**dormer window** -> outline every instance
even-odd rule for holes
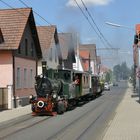
[[[2,35],[1,27],[0,29],[0,44],[4,42],[3,33]]]

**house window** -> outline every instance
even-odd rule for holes
[[[52,48],[50,48],[49,60],[52,61]]]
[[[34,51],[33,50],[34,46],[32,42],[31,44],[31,54],[32,58],[34,55]]]
[[[17,71],[16,82],[17,80],[16,85],[16,87],[19,88],[21,87],[21,81],[20,72],[20,68],[18,66]]]
[[[29,40],[25,39],[25,54],[27,57],[28,53],[28,41]]]
[[[30,69],[30,86],[32,89],[33,85],[33,79],[34,81],[33,76],[33,71],[34,70]]]
[[[27,88],[27,70],[28,69],[24,68],[24,88]]]

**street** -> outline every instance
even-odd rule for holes
[[[102,140],[105,133],[111,121],[115,115],[115,110],[118,105],[123,97],[125,92],[127,88],[127,84],[125,81],[121,81],[118,86],[113,87],[112,86],[110,91],[104,91],[102,96],[99,97],[85,104],[78,107],[71,111],[69,111],[61,115],[58,115],[54,117],[46,116],[37,116],[35,117],[31,116],[31,114],[17,118],[12,121],[8,121],[0,124],[0,139],[9,140],[63,140]]]

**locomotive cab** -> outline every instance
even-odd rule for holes
[[[76,97],[75,92],[75,85],[73,83],[73,71],[68,69],[62,70],[63,69],[59,69],[58,72],[59,76],[58,76],[61,80],[62,78],[63,84],[63,88],[62,86],[63,91],[62,89],[63,94],[67,99],[71,100],[75,98]]]

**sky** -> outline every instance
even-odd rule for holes
[[[140,1],[138,0],[21,0],[28,5],[28,7],[32,7],[34,11],[43,17],[46,21],[43,20],[34,13],[35,20],[37,25],[49,25],[47,22],[57,26],[58,32],[72,32],[77,33],[80,41],[79,42],[83,44],[96,44],[97,54],[101,56],[103,64],[108,66],[112,68],[115,65],[125,61],[130,68],[133,64],[133,43],[135,31],[135,25],[140,23],[140,7],[139,9]],[[3,1],[10,5],[11,7],[16,8],[26,7],[20,0],[0,0],[0,9],[6,8],[6,9],[10,8],[1,1]],[[121,25],[131,27],[129,28],[124,28],[114,27],[106,24],[106,22],[110,22]],[[82,3],[83,1],[92,18],[91,20],[88,15]],[[100,38],[101,34],[107,40],[103,43]],[[76,3],[76,1],[86,16],[87,18],[83,15]],[[118,51],[111,49],[105,49],[108,48],[113,48],[119,48]],[[100,33],[97,32],[99,28]],[[90,25],[88,20],[90,20]],[[97,30],[96,25],[98,28]],[[93,30],[96,29],[96,33],[95,30]],[[93,22],[94,19],[94,24]]]

